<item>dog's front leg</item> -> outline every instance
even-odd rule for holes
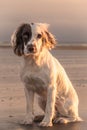
[[[26,107],[26,112],[27,110],[25,118],[22,123],[25,124],[32,124],[33,123],[34,115],[32,114],[34,114],[33,110],[34,98],[34,92],[33,91],[29,91],[25,86],[25,88],[26,102],[27,102]]]
[[[53,87],[50,86],[47,91],[47,100],[46,105],[45,116],[41,123],[40,122],[39,126],[52,126],[52,121],[55,111],[55,98],[56,92],[56,88],[52,86]]]

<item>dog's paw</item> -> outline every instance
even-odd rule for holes
[[[20,124],[22,124],[29,125],[27,124],[32,125],[33,121],[33,117],[29,116],[25,116],[25,117],[21,122],[20,120]]]
[[[53,126],[52,122],[50,122],[42,121],[39,125],[39,126],[44,127],[49,127]]]
[[[48,118],[44,118],[39,124],[39,126],[44,127],[51,127],[53,125],[51,120],[48,120]]]

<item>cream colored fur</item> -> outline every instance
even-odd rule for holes
[[[47,29],[48,28],[44,24],[40,25],[36,24],[35,25],[32,29],[33,30],[32,37],[29,43],[30,45],[33,41],[33,44],[35,44],[37,49],[37,53],[35,54],[31,54],[27,55],[25,50],[23,66],[21,73],[21,78],[24,84],[25,88],[25,92],[27,104],[27,111],[26,116],[23,122],[25,124],[32,124],[34,120],[35,116],[34,115],[34,96],[36,92],[39,96],[38,101],[39,106],[44,110],[44,117],[42,121],[41,121],[39,125],[42,126],[52,126],[54,122],[55,123],[59,123],[57,122],[64,123],[73,122],[77,121],[81,121],[81,120],[78,114],[78,103],[79,103],[77,94],[64,69],[57,59],[51,54],[46,46],[42,46],[42,41],[40,38],[37,42],[37,40],[35,36],[38,32],[39,30],[39,34],[42,30],[44,33],[44,27],[46,31]],[[52,38],[54,38],[52,34],[51,33]],[[43,47],[42,48],[42,49],[39,48]]]

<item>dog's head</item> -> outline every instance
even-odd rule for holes
[[[35,55],[40,53],[44,46],[45,47],[49,49],[54,48],[54,47],[56,43],[54,36],[48,31],[48,26],[47,24],[37,23],[25,24],[27,23],[20,25],[17,29],[13,34],[11,38],[11,42],[15,53],[16,54],[19,56],[25,55],[26,56],[31,55]]]

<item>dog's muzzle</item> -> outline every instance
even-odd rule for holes
[[[27,48],[28,52],[31,53],[35,53],[36,51],[36,46],[34,45],[28,45]]]

